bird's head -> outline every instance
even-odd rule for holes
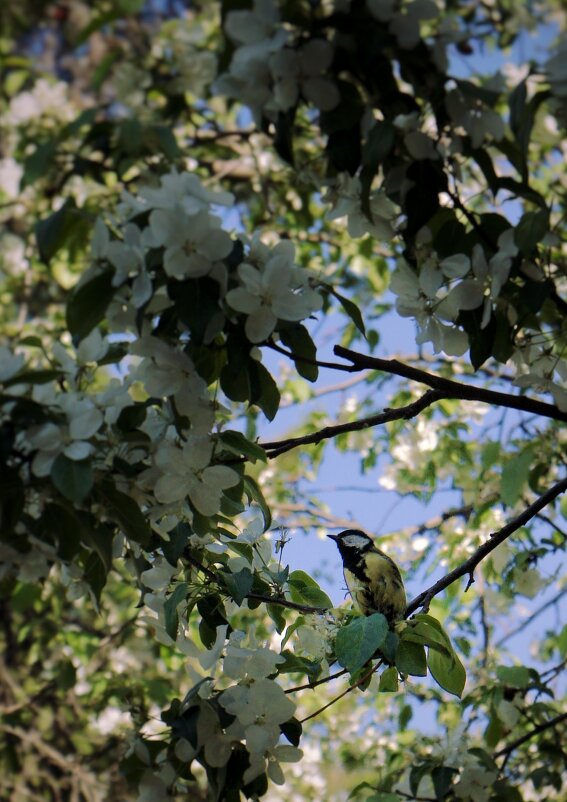
[[[360,530],[348,529],[336,535],[332,534],[327,535],[330,539],[334,540],[338,547],[342,556],[347,555],[361,554],[374,547],[374,543],[371,537],[370,537]]]

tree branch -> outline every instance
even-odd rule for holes
[[[270,604],[273,604],[309,614],[310,613],[323,614],[327,608],[304,605],[288,600],[283,597],[260,594],[251,592],[246,594],[245,598]],[[183,557],[195,568],[205,574],[210,581],[217,584],[218,580],[214,571],[204,565],[190,554],[188,549],[185,549]]]
[[[549,608],[557,604],[567,593],[567,587],[561,590],[553,597],[536,610],[527,618],[512,630],[501,637],[495,644],[496,648],[501,647],[505,642],[514,637],[521,632],[527,627],[533,623],[533,621]]]
[[[360,370],[371,369],[382,371],[418,382],[431,388],[438,393],[440,397],[476,401],[502,407],[510,408],[538,415],[556,420],[567,422],[567,412],[563,412],[556,406],[538,400],[464,384],[431,374],[423,370],[406,365],[394,359],[387,360],[358,353],[337,344],[333,350],[336,355],[352,362],[352,367]]]
[[[567,476],[551,487],[530,505],[519,515],[497,532],[491,534],[489,539],[484,543],[463,563],[426,590],[413,599],[409,604],[406,611],[406,617],[420,607],[427,610],[431,601],[435,596],[462,576],[469,575],[469,579],[466,590],[474,583],[474,570],[483,559],[512,534],[523,526],[541,510],[567,489]]]
[[[324,440],[349,432],[362,430],[396,420],[408,420],[420,414],[423,410],[443,397],[437,390],[429,390],[416,401],[403,407],[392,409],[388,408],[378,414],[359,420],[325,427],[316,432],[300,437],[258,444],[267,452],[269,459],[274,458],[296,447],[311,444],[317,444]]]
[[[300,720],[300,725],[317,716],[333,705],[349,693],[364,683],[382,664],[382,660],[380,660],[373,666],[371,666],[369,670],[358,680],[354,684],[349,686],[339,695],[323,706],[304,718]]]
[[[306,689],[312,689],[320,685],[331,681],[347,673],[347,669],[341,669],[341,670],[333,674],[312,682],[307,683],[284,690],[285,695]]]
[[[300,604],[286,599],[282,597],[265,595],[256,593],[248,593],[245,598],[250,600],[254,600],[276,605],[299,611],[300,612],[322,614],[329,608],[323,607],[318,607]]]
[[[495,759],[509,754],[521,745],[547,729],[554,727],[563,721],[567,720],[567,712],[555,717],[535,727],[529,732],[513,741],[505,747],[493,754]]]
[[[332,362],[322,361],[295,354],[292,352],[285,349],[277,344],[273,341],[268,341],[266,345],[277,352],[295,361],[299,361],[304,363],[343,371],[352,373],[357,371],[358,367]]]

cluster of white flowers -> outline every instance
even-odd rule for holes
[[[512,358],[518,372],[514,382],[516,386],[526,389],[531,389],[537,392],[550,392],[556,404],[563,411],[567,411],[567,363],[548,348],[536,343],[529,343],[516,349]]]
[[[397,296],[396,309],[402,317],[414,317],[418,326],[417,344],[432,342],[435,352],[443,351],[450,355],[461,356],[468,347],[468,336],[454,324],[461,310],[483,309],[481,328],[485,328],[489,322],[494,304],[498,302],[500,292],[508,277],[513,258],[518,252],[514,239],[514,229],[510,228],[503,232],[498,239],[498,250],[488,261],[480,243],[474,246],[471,259],[464,254],[458,254],[439,260],[435,252],[426,257],[417,274],[404,260],[400,260],[392,276],[391,289]]]
[[[283,240],[271,249],[256,236],[249,242],[249,249],[244,261],[238,266],[238,275],[241,283],[239,287],[229,290],[226,296],[227,303],[236,311],[247,315],[245,326],[246,335],[252,343],[262,342],[272,334],[279,318],[288,321],[301,321],[322,307],[322,299],[318,292],[311,287],[311,277],[308,271],[295,265],[295,245],[289,240]]]
[[[221,218],[211,213],[211,205],[231,206],[234,200],[230,193],[209,192],[195,175],[172,173],[162,177],[160,187],[144,189],[136,197],[124,192],[119,212],[130,220],[123,228],[123,240],[111,240],[109,231],[102,222],[98,222],[92,251],[95,262],[109,261],[115,269],[113,284],[120,288],[128,278],[133,278],[129,302],[137,309],[147,303],[153,292],[151,279],[146,268],[146,254],[150,248],[163,248],[163,266],[167,275],[178,280],[208,276],[217,281],[225,301],[224,313],[232,315],[232,311],[247,315],[245,332],[252,343],[261,342],[274,332],[278,320],[299,321],[321,308],[322,299],[313,287],[314,277],[306,270],[296,265],[294,245],[286,239],[270,248],[256,236],[250,241],[241,237],[248,250],[238,270],[239,286],[228,289],[228,271],[223,261],[232,250],[233,242],[228,233],[221,228]],[[220,305],[218,315],[212,316],[205,341],[210,341],[218,332],[224,318]],[[149,224],[142,230],[130,219],[144,212],[149,212]],[[118,324],[125,325],[124,304],[121,299]]]
[[[477,802],[487,802],[491,795],[493,784],[497,777],[497,771],[485,767],[471,749],[471,744],[466,729],[466,724],[462,723],[454,729],[447,732],[446,743],[440,743],[432,749],[432,755],[441,759],[444,766],[459,770],[458,780],[453,789],[456,797],[464,801]],[[423,785],[419,788],[419,793],[425,793]],[[426,777],[426,784],[430,785],[430,778]]]
[[[7,110],[0,121],[9,128],[27,125],[41,117],[43,125],[49,125],[49,120],[66,122],[73,118],[74,111],[68,100],[68,85],[62,81],[52,82],[44,78],[39,78],[29,91],[17,92],[11,100]]]
[[[98,434],[105,423],[114,423],[123,408],[134,403],[121,383],[116,380],[106,388],[95,393],[88,393],[81,389],[81,377],[87,364],[103,357],[108,349],[108,343],[97,331],[93,331],[75,350],[58,343],[53,347],[53,358],[67,381],[66,392],[56,383],[37,384],[31,387],[24,382],[11,388],[12,393],[24,396],[29,393],[32,400],[50,410],[53,420],[31,426],[21,436],[21,446],[25,452],[35,452],[31,465],[32,474],[39,477],[48,476],[55,460],[60,453],[74,461],[82,461],[96,454]],[[22,367],[23,357],[17,357]]]
[[[279,784],[285,782],[280,762],[295,762],[301,759],[302,752],[295,747],[279,743],[281,735],[280,725],[289,720],[295,712],[295,705],[278,684],[268,678],[285,658],[268,648],[252,644],[253,648],[243,647],[245,636],[243,632],[233,632],[230,637],[224,661],[224,674],[241,681],[224,691],[218,699],[225,710],[236,717],[234,722],[227,728],[225,737],[245,741],[250,757],[250,765],[244,776],[245,782],[250,782],[266,770],[270,779]]]
[[[329,220],[338,220],[347,219],[347,229],[350,236],[356,238],[369,234],[382,241],[390,241],[394,236],[393,220],[397,216],[394,204],[390,201],[382,190],[374,190],[370,195],[370,217],[362,210],[362,192],[360,180],[357,176],[351,176],[345,172],[340,174],[331,182],[327,182],[326,190],[322,199],[331,205],[332,209],[326,214]]]
[[[92,247],[93,268],[81,281],[86,282],[109,263],[114,269],[112,283],[118,290],[107,314],[116,331],[129,328],[136,337],[129,350],[134,359],[128,381],[142,387],[149,397],[171,399],[177,414],[189,419],[190,431],[185,441],[179,445],[174,421],[163,409],[164,437],[154,443],[151,468],[140,477],[140,486],[152,491],[164,513],[187,512],[186,499],[204,516],[219,512],[223,491],[239,482],[238,474],[230,468],[214,464],[214,442],[211,434],[218,406],[213,404],[206,385],[181,345],[170,345],[149,334],[149,318],[173,302],[163,290],[154,293],[154,277],[147,265],[148,251],[162,248],[164,273],[171,278],[180,281],[208,276],[217,282],[219,289],[218,312],[209,319],[205,341],[210,342],[222,328],[226,316],[245,315],[245,333],[251,343],[262,342],[274,332],[279,321],[301,321],[321,307],[321,295],[312,287],[313,278],[308,271],[295,264],[295,247],[287,239],[270,248],[256,236],[250,241],[243,236],[244,258],[236,273],[230,274],[224,260],[233,249],[233,240],[221,226],[221,219],[211,211],[211,206],[230,206],[234,199],[230,193],[211,192],[193,175],[174,172],[162,177],[159,187],[143,188],[136,196],[124,192],[115,225],[122,229],[122,240],[115,239],[102,221],[98,220]],[[148,314],[139,334],[140,319],[138,311],[144,307]]]
[[[407,427],[399,437],[396,443],[391,449],[391,454],[395,461],[387,465],[378,482],[380,486],[388,490],[399,489],[403,482],[399,472],[406,468],[416,472],[430,460],[432,452],[436,451],[439,441],[434,421],[419,418],[414,426]]]
[[[295,43],[292,31],[281,26],[278,6],[273,0],[255,0],[253,11],[231,11],[226,17],[225,30],[230,39],[237,45],[228,73],[220,76],[213,88],[216,93],[237,99],[249,106],[258,123],[262,116],[275,120],[277,115],[295,106],[301,97],[323,111],[331,110],[338,104],[340,97],[336,83],[326,74],[334,56],[334,48],[327,40],[320,38]]]

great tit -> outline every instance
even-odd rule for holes
[[[335,535],[330,533],[328,537],[335,541],[341,555],[345,580],[354,603],[365,616],[380,611],[386,618],[390,626],[403,617],[407,606],[405,590],[399,569],[392,559],[376,547],[372,538],[359,530],[349,529]]]

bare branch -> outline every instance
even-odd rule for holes
[[[387,408],[382,412],[369,417],[347,423],[324,427],[316,432],[305,436],[258,444],[266,451],[269,458],[273,458],[299,446],[311,444],[317,444],[326,439],[332,438],[343,433],[362,430],[396,420],[408,420],[420,414],[423,410],[443,397],[440,393],[434,390],[428,390],[423,396],[413,403],[394,409]]]
[[[298,686],[293,687],[285,690],[284,693],[288,694],[292,693],[306,689],[312,689],[320,685],[331,681],[347,673],[347,669],[341,669],[341,670],[331,675],[329,675],[321,679]]]
[[[406,365],[394,359],[389,360],[373,357],[355,352],[337,344],[333,350],[336,355],[352,362],[353,368],[378,370],[403,377],[426,385],[439,393],[439,397],[476,401],[502,407],[510,408],[535,414],[548,418],[567,422],[567,412],[563,412],[556,406],[523,396],[494,391],[475,386],[467,385],[448,379],[434,375],[420,369]]]
[[[328,609],[324,607],[318,607],[300,604],[286,599],[282,597],[265,595],[254,593],[250,593],[246,595],[246,599],[259,601],[284,607],[306,613],[322,614]]]
[[[508,755],[518,747],[537,735],[546,730],[554,727],[563,721],[567,720],[567,712],[555,717],[535,727],[529,732],[513,741],[505,747],[495,753],[494,758]]]
[[[364,683],[382,664],[382,660],[380,660],[373,666],[371,666],[369,670],[358,680],[354,684],[349,686],[340,694],[329,702],[306,717],[300,720],[301,724],[317,716],[333,705],[349,693]]]
[[[420,607],[427,610],[432,599],[439,593],[445,589],[462,576],[468,575],[469,579],[466,590],[474,581],[474,572],[479,563],[499,545],[515,532],[523,526],[541,510],[567,489],[567,477],[554,485],[509,523],[497,532],[491,534],[489,539],[484,543],[463,563],[426,590],[413,599],[409,604],[406,611],[406,617]]]
[[[528,626],[538,617],[544,612],[559,602],[567,593],[567,588],[563,588],[552,598],[542,605],[516,627],[499,639],[495,645],[496,647],[500,647],[508,640],[524,630]]]
[[[321,361],[295,354],[278,345],[274,341],[269,341],[267,344],[270,348],[295,361],[299,361],[304,363],[351,373],[359,371],[357,367],[333,362]]]

